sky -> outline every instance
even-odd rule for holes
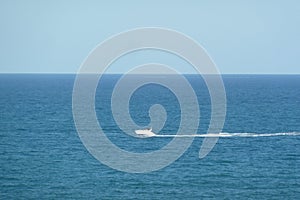
[[[204,47],[216,64],[221,73],[228,74],[300,74],[300,1],[285,0],[279,1],[274,0],[224,1],[209,0],[205,1],[161,1],[157,0],[147,1],[93,1],[89,0],[85,1],[58,0],[48,1],[29,0],[25,1],[17,0],[0,0],[0,73],[76,73],[84,60],[93,49],[100,43],[111,36],[127,30],[142,27],[158,27],[172,29],[183,33],[191,37]],[[177,63],[180,69],[186,73],[190,72],[185,65],[167,55],[150,52],[145,52],[129,57],[118,65],[131,65],[142,62],[148,62],[152,60],[163,62],[171,60],[171,64]],[[118,66],[111,66],[111,73],[118,73]]]

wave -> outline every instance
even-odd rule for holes
[[[188,134],[170,135],[160,135],[156,134],[152,137],[266,137],[285,136],[300,136],[300,132],[289,132],[271,133],[227,133],[223,132],[225,133],[221,133],[217,134],[216,133],[200,134]]]

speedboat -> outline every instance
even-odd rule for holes
[[[137,130],[135,130],[135,133],[140,136],[147,137],[151,137],[156,136],[156,134],[152,132],[152,128],[149,129]]]

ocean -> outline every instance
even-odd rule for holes
[[[179,159],[162,169],[148,173],[127,173],[113,169],[101,163],[90,154],[81,141],[75,127],[72,112],[72,94],[75,75],[69,74],[0,74],[0,199],[300,199],[300,75],[222,75],[226,92],[227,106],[225,122],[222,132],[236,137],[222,137],[206,157],[199,159],[199,150],[204,138],[196,137],[190,147]],[[95,108],[99,123],[110,140],[119,147],[125,150],[139,153],[155,151],[167,145],[173,138],[167,137],[159,137],[140,139],[126,135],[116,124],[110,106],[110,101],[114,86],[121,75],[105,75],[98,85],[95,97]],[[166,88],[155,84],[149,84],[140,88],[130,97],[130,115],[135,122],[142,127],[148,125],[150,121],[148,110],[152,104],[161,104],[167,112],[167,119],[163,128],[158,134],[175,134],[179,127],[181,113],[179,103],[174,94]],[[199,75],[185,75],[197,95],[201,115],[197,134],[207,133],[211,115],[211,104],[208,90]],[[254,137],[238,137],[247,134]],[[257,137],[260,133],[264,137]]]

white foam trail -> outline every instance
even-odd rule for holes
[[[215,134],[211,133],[205,134],[198,134],[174,135],[160,135],[156,134],[151,137],[266,137],[285,136],[300,136],[300,132],[283,132],[281,133],[225,133]]]

